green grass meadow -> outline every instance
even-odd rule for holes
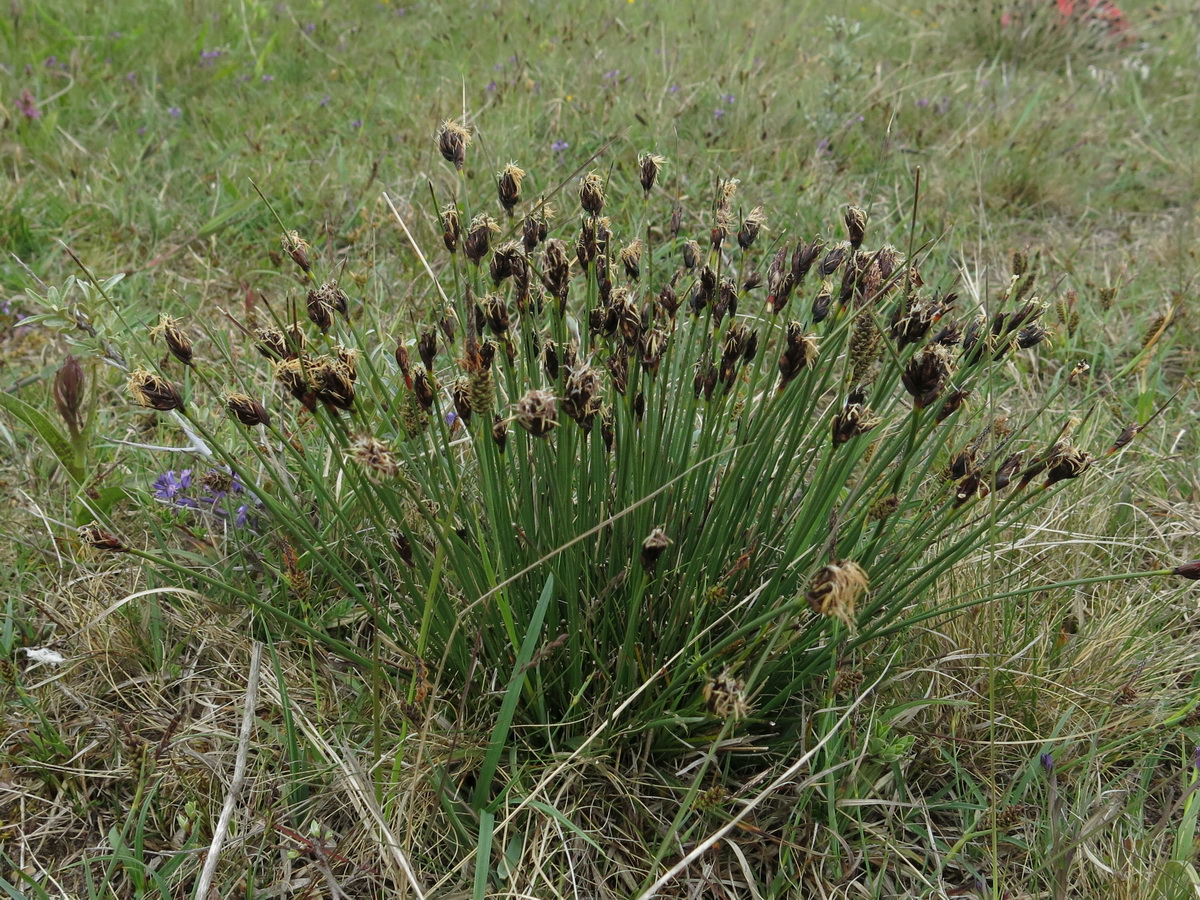
[[[0,898],[281,898],[1200,898],[1200,494],[1196,293],[1200,272],[1200,15],[1184,0],[1125,3],[1119,27],[1085,3],[990,0],[916,7],[890,4],[592,2],[46,2],[9,3],[0,23]]]

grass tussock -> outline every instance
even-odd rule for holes
[[[829,19],[795,10],[673,12],[643,4],[447,24],[433,7],[246,10],[189,35],[115,13],[83,39],[51,9],[6,23],[10,187],[4,206],[0,348],[5,368],[0,489],[9,510],[0,641],[0,891],[17,897],[272,896],[1005,896],[1185,896],[1195,880],[1195,558],[1191,209],[1191,25],[1170,5],[1115,27],[1098,5],[1033,3],[921,13],[878,10]]]

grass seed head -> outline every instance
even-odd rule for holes
[[[526,393],[516,404],[516,421],[528,432],[535,437],[545,437],[558,423],[558,415],[557,400],[551,392],[542,390],[533,390]]]
[[[352,408],[355,395],[354,380],[354,370],[337,358],[322,357],[315,361],[309,372],[313,391],[317,399],[331,407],[347,411]]]
[[[593,171],[584,176],[579,182],[579,197],[581,206],[586,213],[594,218],[600,216],[605,203],[605,187],[603,177],[597,172]]]
[[[157,325],[150,329],[151,340],[156,341],[161,338],[170,353],[184,365],[191,365],[193,357],[193,348],[191,340],[181,328],[179,320],[167,315],[161,315]]]
[[[130,374],[127,380],[127,389],[134,400],[139,406],[160,411],[184,410],[184,402],[178,389],[173,383],[157,374],[140,367]]]
[[[450,203],[441,210],[440,217],[443,229],[443,242],[448,251],[452,254],[456,254],[461,234],[461,221],[457,206]]]
[[[662,527],[656,527],[642,543],[640,560],[644,570],[648,573],[654,572],[660,559],[667,548],[672,542]]]
[[[904,387],[913,398],[914,405],[920,409],[930,406],[940,395],[947,380],[953,372],[953,365],[949,349],[937,343],[928,345],[911,358],[906,365],[901,376]]]
[[[726,666],[715,676],[706,681],[703,692],[703,699],[710,714],[719,719],[732,719],[736,721],[743,719],[749,714],[750,708],[746,692],[745,680],[734,677],[732,668]]]
[[[818,614],[838,619],[851,629],[855,627],[855,615],[857,602],[869,588],[869,580],[866,572],[859,564],[851,560],[831,563],[819,570],[813,578],[807,596],[809,606]]]
[[[757,206],[743,220],[737,235],[738,243],[742,250],[748,250],[755,242],[761,232],[765,227],[765,214],[762,206]]]
[[[502,454],[505,450],[507,441],[508,427],[507,420],[503,419],[498,415],[494,417],[491,432],[492,437]]]
[[[297,231],[291,230],[284,233],[281,238],[281,243],[284,250],[305,273],[311,272],[311,261],[309,253],[310,245],[300,237]]]
[[[439,130],[437,137],[438,148],[444,159],[453,164],[457,170],[461,171],[465,163],[465,151],[472,141],[471,132],[464,126],[453,120],[446,120]]]
[[[128,547],[118,538],[110,532],[102,529],[98,524],[94,522],[80,527],[77,532],[81,541],[84,545],[103,552],[116,553],[129,551]]]
[[[619,259],[623,266],[627,278],[632,281],[640,279],[640,264],[644,245],[640,239],[636,239],[620,250]]]
[[[438,352],[438,344],[436,332],[433,328],[427,328],[422,332],[418,341],[418,352],[426,368],[432,371],[434,367],[434,363]]]
[[[501,204],[509,215],[511,216],[515,207],[521,200],[521,185],[527,173],[514,162],[509,162],[498,175],[498,197]]]
[[[227,409],[237,421],[248,427],[253,427],[259,425],[270,426],[270,417],[263,404],[244,393],[233,392],[226,396],[225,404]]]
[[[647,153],[641,153],[638,158],[638,166],[641,185],[646,195],[651,192],[656,183],[665,160],[663,156]]]
[[[491,233],[499,231],[499,226],[492,217],[481,212],[472,219],[464,244],[464,254],[470,262],[477,266],[487,254],[490,248]]]
[[[860,247],[863,241],[867,224],[867,213],[862,209],[855,206],[849,206],[844,219],[850,244],[856,250]]]
[[[400,472],[400,466],[390,446],[372,435],[364,434],[355,437],[351,442],[349,450],[349,457],[364,470],[367,477],[372,481],[378,483],[395,479]]]
[[[867,404],[857,399],[857,391],[856,396],[851,398],[831,420],[832,437],[834,445],[838,446],[864,434],[878,426],[882,421]]]

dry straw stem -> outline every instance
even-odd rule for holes
[[[262,643],[256,642],[252,645],[251,659],[237,754],[233,776],[209,849],[205,864],[197,883],[193,897],[197,900],[208,900],[213,879],[237,800],[243,783],[255,713],[263,647]]]

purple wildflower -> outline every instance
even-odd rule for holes
[[[555,140],[551,146],[552,152],[561,153],[570,148],[569,142],[562,140]]]
[[[192,470],[184,469],[177,474],[174,470],[169,470],[158,477],[152,487],[156,499],[178,507],[198,508],[198,504],[184,493],[190,489],[192,481]]]
[[[57,66],[58,60],[56,56],[52,54],[45,59],[44,64],[45,67],[49,68]]]
[[[731,105],[735,102],[736,98],[735,94],[730,93],[726,93],[721,95],[721,99],[726,105]]]
[[[614,81],[618,78],[620,74],[619,69],[614,69],[604,73],[603,78],[610,81]]]
[[[321,101],[319,102],[319,106],[324,107],[328,106],[331,100],[331,96],[327,93],[325,93]]]
[[[816,152],[818,156],[824,156],[831,155],[831,141],[827,138],[821,138],[816,145]]]
[[[263,74],[262,79],[263,83],[269,83],[275,81],[275,76],[271,74]]]
[[[304,24],[303,29],[304,33],[310,35],[314,33],[316,29],[316,24],[311,22]]]
[[[181,117],[182,113],[181,108],[173,106],[168,108],[167,112],[170,117],[177,119]]]
[[[130,82],[136,82],[137,78],[137,72],[129,72],[125,78]]]
[[[916,106],[922,108],[928,107],[930,103],[929,99],[925,98],[916,100]]]
[[[137,129],[137,134],[140,136],[144,136],[147,131],[147,127],[143,125]]]
[[[1054,759],[1052,753],[1048,752],[1045,752],[1040,755],[1040,762],[1042,767],[1048,775],[1053,773],[1054,767]]]
[[[493,79],[485,88],[486,91],[491,92],[497,90],[497,82]]]
[[[25,89],[21,93],[17,101],[17,107],[21,114],[26,118],[32,120],[40,119],[41,115],[41,111],[37,104],[35,99],[29,90]]]
[[[352,129],[357,130],[361,129],[363,125],[363,119],[356,119],[351,122]]]
[[[201,52],[200,59],[205,61],[210,60],[214,60],[218,58],[222,55],[222,51],[218,49],[206,50]]]
[[[724,108],[717,107],[714,111],[714,118],[720,120],[724,118],[726,112]]]
[[[679,92],[681,88],[678,84],[672,84],[668,89],[668,93],[673,94]]]

